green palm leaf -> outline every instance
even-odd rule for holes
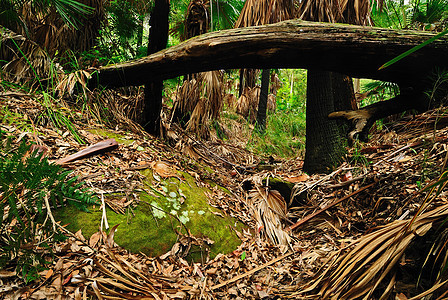
[[[395,63],[409,55],[415,52],[425,46],[429,44],[448,33],[448,29],[444,31],[431,38],[424,42],[416,46],[396,57],[382,65],[378,70],[384,69],[385,68]]]

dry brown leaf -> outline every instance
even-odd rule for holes
[[[162,177],[166,178],[171,177],[177,177],[176,170],[176,168],[168,163],[161,161],[156,161],[151,163],[151,167],[156,173]]]
[[[93,248],[95,247],[102,236],[101,232],[97,232],[93,234],[92,235],[89,240],[89,246]]]
[[[113,248],[115,244],[114,241],[114,237],[117,227],[121,224],[117,224],[113,227],[112,227],[108,235],[107,236],[106,243],[105,243],[107,247],[112,248]]]
[[[295,183],[307,181],[309,178],[310,177],[306,174],[304,174],[297,176],[288,177],[282,178],[285,180],[292,183]]]
[[[408,300],[408,298],[402,293],[401,293],[396,296],[396,300]]]

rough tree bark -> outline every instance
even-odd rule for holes
[[[264,132],[266,127],[266,121],[267,101],[269,92],[270,70],[271,69],[263,69],[262,72],[261,84],[261,88],[258,107],[257,114],[257,128],[260,132]]]
[[[312,173],[329,172],[330,168],[339,164],[345,150],[341,145],[339,129],[336,119],[327,121],[327,115],[335,110],[336,98],[334,84],[338,85],[340,82],[340,77],[335,77],[333,72],[314,70],[308,70],[307,76],[307,80],[314,80],[320,83],[320,85],[307,85],[307,99],[313,99],[313,101],[307,101],[306,114],[308,122],[315,125],[306,127],[306,149],[303,170]]]
[[[448,68],[448,37],[446,36],[428,45],[386,69],[378,70],[379,67],[387,61],[434,36],[434,34],[423,32],[361,27],[352,25],[318,23],[294,20],[274,24],[213,32],[199,36],[144,58],[100,68],[97,75],[92,77],[91,84],[115,87],[119,86],[142,85],[148,80],[173,78],[188,73],[222,69],[253,68],[263,69],[274,68],[310,68],[333,71],[359,78],[368,78],[399,83],[403,86],[421,86],[420,82],[430,74],[435,67]]]
[[[163,79],[159,78],[147,78],[141,77],[145,84],[144,93],[144,105],[142,119],[142,125],[147,132],[156,136],[160,136],[160,116],[162,105]],[[168,21],[170,6],[169,0],[155,0],[154,7],[149,21],[150,27],[147,54],[149,55],[166,48],[168,37],[169,21]]]

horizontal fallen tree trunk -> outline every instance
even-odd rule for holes
[[[138,85],[157,79],[166,79],[189,73],[222,69],[247,68],[297,68],[330,70],[360,78],[369,78],[398,83],[403,86],[416,86],[436,67],[448,68],[448,37],[443,37],[385,69],[377,70],[380,66],[389,60],[434,36],[432,33],[354,26],[350,25],[308,22],[299,20],[292,20],[274,24],[213,32],[196,37],[180,44],[140,59],[100,68],[97,75],[92,78],[91,85],[99,85],[111,87]]]

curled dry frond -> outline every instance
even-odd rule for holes
[[[324,299],[356,299],[361,296],[364,299],[372,299],[372,294],[386,278],[386,276],[391,275],[387,286],[380,299],[386,299],[391,291],[395,283],[395,279],[394,268],[400,260],[408,247],[415,239],[416,237],[425,235],[432,227],[434,223],[445,220],[448,216],[448,205],[444,205],[422,214],[411,220],[399,220],[384,226],[377,230],[361,238],[353,249],[333,262],[326,270],[313,284],[307,291],[315,290],[319,290],[318,296]],[[443,282],[439,280],[430,291],[434,291],[446,285],[447,281]],[[411,299],[419,299],[424,296],[426,292]]]
[[[250,122],[254,123],[257,115],[259,98],[260,98],[260,87],[256,87],[250,88],[251,87],[246,87],[243,92],[241,96],[236,103],[236,113],[240,114],[250,121]],[[274,94],[268,94],[267,109],[270,112],[275,112],[276,108],[276,99]]]
[[[67,74],[64,75],[57,86],[56,89],[61,95],[67,94],[69,95],[73,95],[76,84],[79,84],[82,89],[83,89],[84,93],[84,95],[87,90],[88,92],[87,83],[91,75],[90,71],[84,70],[80,70]]]
[[[99,29],[105,17],[104,2],[100,0],[80,0],[81,5],[85,5],[93,9],[91,13],[87,13],[73,12],[71,17],[79,21],[78,28],[73,27],[72,24],[66,23],[57,11],[50,6],[42,7],[36,11],[31,2],[24,2],[21,11],[22,16],[30,34],[30,39],[38,44],[45,49],[52,57],[56,52],[63,53],[69,50],[74,51],[85,51],[91,48],[95,40],[99,33]]]
[[[189,4],[184,22],[184,27],[185,29],[181,37],[182,40],[186,40],[190,38],[207,32],[209,28],[210,21],[209,6],[209,0],[192,0]]]
[[[175,113],[183,115],[191,114],[188,122],[187,123],[187,130],[194,132],[201,136],[207,136],[208,132],[208,121],[211,119],[215,120],[219,118],[219,114],[223,103],[223,90],[222,85],[223,79],[223,75],[221,71],[211,71],[192,75],[190,75],[193,79],[184,81],[184,82],[178,93],[175,105]]]
[[[247,203],[253,213],[257,223],[258,231],[260,232],[275,245],[290,245],[291,239],[289,235],[283,228],[282,220],[286,220],[287,208],[285,200],[279,192],[275,190],[271,190],[267,187],[262,185],[262,179],[257,177],[252,181],[255,183],[255,187],[249,192]]]

